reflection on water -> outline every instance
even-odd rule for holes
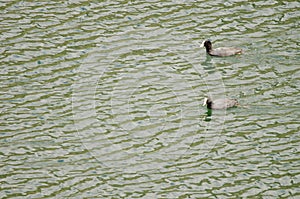
[[[212,117],[211,118],[212,114],[212,110],[211,109],[207,109],[207,113],[206,111],[207,116],[206,116],[204,121],[208,122],[211,121]]]
[[[11,2],[1,2],[1,32],[0,37],[1,80],[0,133],[1,181],[0,195],[4,198],[67,198],[79,197],[102,198],[193,198],[280,197],[293,198],[299,195],[299,99],[299,11],[300,3],[296,1],[284,2],[259,1],[255,2],[130,2]],[[215,46],[238,46],[246,50],[243,55],[222,58],[210,57],[200,45],[203,40],[210,38]],[[205,96],[237,98],[241,104],[247,106],[233,109],[212,111],[201,106]]]

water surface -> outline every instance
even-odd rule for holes
[[[47,2],[1,2],[0,26],[1,64],[0,152],[1,198],[202,198],[298,198],[300,194],[299,185],[300,162],[299,155],[300,133],[299,116],[300,107],[299,100],[300,71],[299,66],[299,1],[260,1],[249,3],[241,1],[185,2],[180,1],[166,2],[97,1],[91,2]],[[233,57],[219,58],[206,56],[205,49],[199,48],[201,41],[210,38],[215,47],[236,46],[244,49],[246,53]],[[207,95],[216,98],[230,97],[238,99],[245,108],[236,108],[225,111],[207,111],[202,102]]]

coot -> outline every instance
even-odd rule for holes
[[[205,98],[204,101],[203,106],[205,106],[206,105],[208,109],[225,109],[238,106],[239,104],[237,100],[235,99],[221,99],[211,100],[211,98]]]
[[[212,48],[212,44],[210,40],[206,40],[202,42],[201,47],[205,47],[208,54],[212,56],[230,56],[238,54],[242,54],[242,49],[238,48],[230,47],[222,47],[214,49]]]

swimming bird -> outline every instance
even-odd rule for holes
[[[228,98],[223,99],[219,99],[213,100],[210,98],[204,98],[204,101],[203,106],[205,106],[206,105],[208,109],[225,109],[233,107],[239,106],[239,104],[237,100],[235,99],[226,99]]]
[[[208,54],[212,56],[219,56],[221,57],[226,56],[230,56],[238,54],[242,54],[242,49],[238,48],[230,47],[222,47],[214,49],[213,50],[211,40],[207,40],[203,41],[200,47],[205,47]]]

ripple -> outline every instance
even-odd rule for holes
[[[260,1],[250,3],[213,1],[209,2],[108,2],[22,2],[1,2],[2,13],[0,18],[1,32],[0,38],[1,102],[0,110],[1,174],[2,183],[0,195],[6,198],[79,197],[162,198],[209,197],[233,198],[238,197],[293,197],[299,195],[299,160],[298,156],[299,136],[299,102],[298,35],[299,1],[286,2]],[[245,54],[237,57],[220,58],[208,57],[198,44],[206,38],[211,38],[216,46],[238,46],[245,49]],[[241,104],[249,107],[209,112],[201,106],[202,98],[208,94],[216,98],[229,97],[238,98]]]

